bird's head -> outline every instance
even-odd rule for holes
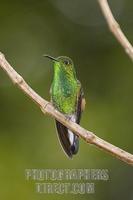
[[[58,70],[62,70],[68,74],[71,75],[72,73],[75,77],[76,76],[73,62],[71,58],[65,56],[61,56],[56,58],[53,57],[48,55],[43,55],[46,57],[50,59],[54,62],[54,67]]]

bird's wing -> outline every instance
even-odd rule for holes
[[[56,121],[56,125],[58,134],[59,140],[64,151],[67,155],[67,156],[71,158],[72,156],[78,152],[79,146],[79,140],[78,136],[73,133],[73,132],[63,125],[60,122]],[[77,106],[74,114],[70,116],[68,116],[73,122],[80,123],[81,115],[82,112],[84,108],[85,104],[84,96],[83,91],[83,90],[80,85],[79,90],[79,92],[77,96]]]
[[[79,92],[77,98],[77,104],[76,117],[76,121],[78,125],[80,122],[82,112],[84,111],[86,102],[84,96],[83,88],[80,86]]]

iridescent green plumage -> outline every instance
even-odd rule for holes
[[[77,80],[74,65],[71,59],[67,57],[63,56],[56,58],[54,58],[50,56],[46,56],[46,57],[51,58],[54,62],[54,76],[51,87],[51,100],[55,108],[57,109],[68,117],[68,118],[77,123],[79,123],[81,115],[83,102],[83,90],[82,90],[80,82]],[[77,153],[79,144],[78,140],[78,136],[74,134],[62,124],[56,121],[56,124],[59,137],[62,146],[66,154],[70,157],[72,157],[72,155]]]
[[[65,114],[70,114],[75,113],[75,110],[77,102],[78,93],[80,92],[80,88],[81,86],[79,82],[76,78],[76,74],[71,60],[69,59],[69,65],[64,64],[64,60],[68,59],[67,57],[60,57],[57,59],[61,62],[55,62],[54,65],[54,77],[51,88],[51,93],[52,101],[56,108],[61,112]]]

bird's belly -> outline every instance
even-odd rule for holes
[[[56,95],[52,95],[52,101],[55,107],[61,112],[65,114],[71,114],[75,112],[76,104],[76,98],[77,100],[76,96],[76,92],[75,94],[71,94],[67,95],[65,93],[65,95],[61,92],[58,91],[58,94],[56,91]]]

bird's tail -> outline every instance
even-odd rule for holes
[[[79,140],[78,136],[77,136],[71,131],[66,127],[60,123],[61,122],[56,121],[56,125],[58,134],[59,140],[63,149],[67,155],[68,157],[72,158],[73,154],[76,154],[78,152],[79,146]]]

